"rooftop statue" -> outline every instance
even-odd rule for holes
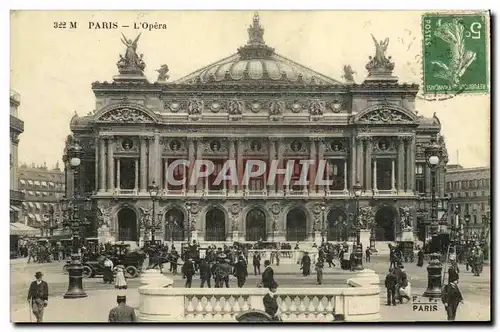
[[[167,73],[169,72],[169,68],[168,65],[164,64],[159,68],[161,69],[157,69],[156,72],[158,72],[158,76],[157,81],[160,82],[165,82],[169,77],[169,75]]]
[[[127,39],[122,32],[122,37],[121,41],[126,47],[125,57],[120,54],[120,59],[117,64],[119,69],[120,73],[131,73],[139,71],[141,72],[145,69],[145,64],[143,60],[143,55],[138,56],[137,51],[138,41],[141,35],[140,33],[133,41],[131,39]]]
[[[392,71],[394,68],[394,64],[391,60],[391,57],[386,56],[386,52],[389,44],[389,37],[384,40],[377,41],[377,40],[373,34],[371,34],[373,41],[375,45],[375,57],[369,57],[370,61],[366,66],[367,70],[372,71],[370,70],[376,69],[380,70],[381,69],[387,71]]]
[[[342,76],[345,80],[347,82],[354,82],[353,75],[354,74],[356,73],[352,68],[350,65],[344,65],[343,71],[344,69],[344,75]]]

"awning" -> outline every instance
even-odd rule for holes
[[[42,186],[46,186],[45,187],[47,186],[47,182],[43,181],[41,182]]]
[[[27,202],[22,202],[22,205],[26,208],[29,206]]]
[[[35,220],[39,222],[43,221],[42,220],[41,216],[39,214],[35,214]]]
[[[41,185],[40,181],[34,181],[34,183],[35,185],[40,186]]]
[[[28,191],[28,194],[31,196],[35,195],[34,194],[34,192],[32,191]]]
[[[41,196],[41,192],[37,191],[35,192],[36,194],[36,196]]]
[[[16,212],[20,212],[21,210],[19,207],[11,205],[10,208],[10,210]]]
[[[35,207],[34,203],[30,202],[28,202],[29,207],[34,208],[35,208]]]
[[[10,223],[10,233],[11,235],[24,236],[35,236],[39,234],[39,230],[35,228],[30,227],[21,223]]]
[[[41,210],[41,204],[39,203],[35,203],[37,209],[40,210]]]
[[[28,217],[31,219],[35,219],[35,215],[30,213],[29,212]]]
[[[27,180],[27,181],[29,185],[33,185],[33,181],[31,180]]]
[[[49,207],[49,203],[42,203],[43,207],[44,207],[48,209]]]
[[[44,196],[48,196],[48,193],[47,192],[43,192],[42,195]]]
[[[48,182],[51,187],[54,187],[55,186],[54,182],[50,181]]]
[[[24,185],[26,185],[26,181],[24,179],[20,179],[20,183]]]

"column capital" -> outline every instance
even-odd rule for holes
[[[199,142],[203,141],[204,138],[202,137],[190,137],[190,139],[194,141]]]
[[[269,137],[269,140],[273,142],[279,141],[281,139],[278,137]]]
[[[357,136],[356,138],[357,140],[366,141],[371,141],[375,138],[372,136]]]
[[[234,142],[237,141],[238,137],[227,137],[226,139],[230,142]]]
[[[414,136],[412,135],[399,135],[398,134],[397,139],[403,141],[408,141],[412,140]]]
[[[105,135],[99,135],[99,139],[106,140],[111,140],[115,138],[115,136],[113,135],[107,134],[103,134]]]
[[[323,137],[309,137],[309,140],[313,142],[318,142],[323,140]]]

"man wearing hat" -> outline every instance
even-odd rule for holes
[[[192,282],[193,277],[195,273],[195,267],[192,258],[188,258],[187,261],[185,261],[183,266],[182,267],[183,278],[186,279],[185,286],[185,288],[191,288]]]
[[[272,317],[272,321],[279,322],[281,321],[280,313],[276,294],[278,286],[277,282],[273,280],[271,284],[269,286],[269,291],[263,298],[263,303],[265,310],[265,311],[268,315]]]
[[[262,274],[262,286],[265,288],[269,288],[274,282],[274,271],[270,265],[271,265],[269,260],[265,260],[264,264],[265,268]]]
[[[27,299],[31,303],[32,311],[36,318],[38,322],[43,322],[43,317],[44,309],[47,305],[48,297],[49,293],[48,292],[48,284],[42,280],[43,274],[42,272],[38,271],[35,275],[36,280],[31,283],[28,294]]]
[[[114,308],[110,310],[108,320],[110,323],[133,322],[137,321],[134,308],[131,307],[126,304],[126,295],[117,295],[117,303],[118,305]]]
[[[455,279],[454,276],[450,276],[449,283],[443,287],[442,296],[442,301],[444,305],[445,309],[447,313],[447,319],[450,321],[454,321],[456,316],[457,309],[460,302],[464,303],[463,302],[463,298],[461,293],[458,287],[458,278]]]

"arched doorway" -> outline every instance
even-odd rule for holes
[[[258,240],[266,241],[267,234],[266,229],[266,216],[264,212],[259,208],[253,208],[246,214],[245,235],[245,240],[248,241],[260,241]]]
[[[117,217],[118,219],[118,241],[138,241],[137,222],[137,215],[132,209],[128,208],[122,208],[118,213]]]
[[[206,214],[205,219],[205,241],[226,241],[226,229],[225,224],[226,226],[225,216],[224,212],[220,209],[215,207],[210,209]]]
[[[397,213],[395,208],[391,206],[381,206],[377,211],[375,215],[375,239],[378,241],[395,241],[395,224],[397,216]]]
[[[307,236],[307,220],[305,212],[301,209],[295,208],[288,212],[286,222],[286,241],[302,241],[306,240]]]
[[[184,241],[184,228],[185,230],[184,222],[185,220],[183,211],[180,209],[175,207],[168,210],[165,214],[165,241]]]
[[[328,214],[327,219],[327,241],[348,241],[348,228],[347,217],[345,213],[342,209],[338,208],[332,208]]]

